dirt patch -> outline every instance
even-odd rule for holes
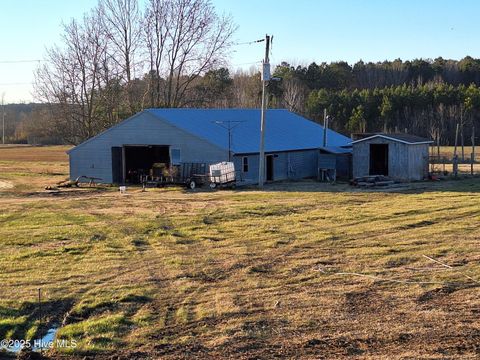
[[[425,292],[416,299],[420,303],[424,303],[429,301],[438,299],[449,295],[457,291],[476,287],[479,285],[445,285],[445,286],[431,290]]]
[[[384,300],[382,295],[370,289],[364,291],[359,291],[349,292],[345,294],[345,307],[348,312],[354,314],[365,314],[375,312],[379,312],[384,304]]]
[[[0,190],[9,189],[13,188],[14,186],[11,182],[3,180],[0,180]]]

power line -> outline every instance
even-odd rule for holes
[[[258,40],[250,41],[248,42],[236,43],[232,44],[235,46],[242,45],[249,45],[265,41],[265,39],[260,39]]]
[[[15,83],[0,83],[0,86],[11,86],[28,85],[32,85],[35,83],[31,82],[19,82]]]
[[[242,63],[234,64],[230,64],[233,66],[241,66],[245,65],[258,64],[262,63],[262,61],[257,61],[253,62]]]
[[[41,62],[45,62],[48,60],[33,59],[31,60],[0,60],[0,64],[6,64],[23,63],[28,63]]]

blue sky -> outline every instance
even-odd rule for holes
[[[230,13],[239,27],[234,39],[239,43],[263,38],[266,33],[274,35],[271,63],[275,64],[285,60],[295,64],[344,60],[353,63],[361,59],[365,61],[381,61],[385,60],[441,57],[457,59],[467,56],[480,57],[478,41],[480,37],[480,26],[477,19],[480,11],[480,2],[471,0],[452,1],[440,0],[307,0],[211,0],[219,12]],[[61,21],[67,21],[73,17],[79,17],[96,4],[97,0],[3,0],[0,15],[0,96],[4,91],[6,102],[31,101],[34,63],[6,64],[1,61],[42,59],[46,48],[60,41]],[[262,58],[264,45],[260,43],[253,45],[238,45],[233,50],[231,60],[232,70],[241,67],[247,69]]]

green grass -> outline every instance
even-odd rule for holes
[[[346,358],[353,355],[374,358],[396,355],[409,358],[475,357],[479,352],[473,334],[478,334],[478,287],[463,274],[480,278],[479,252],[479,179],[414,184],[402,192],[359,191],[342,184],[334,185],[305,182],[270,186],[264,190],[193,192],[173,189],[129,189],[126,196],[108,189],[63,190],[62,195],[52,196],[42,190],[48,165],[29,163],[28,170],[33,180],[26,183],[18,162],[4,161],[1,166],[15,168],[7,179],[22,186],[0,191],[0,239],[2,250],[0,261],[0,338],[40,338],[50,326],[60,326],[57,338],[77,341],[77,348],[55,348],[53,354],[108,356],[141,352],[153,357],[242,357],[308,357]],[[423,254],[454,266],[448,269],[426,259]],[[42,290],[42,312],[37,305],[38,287]],[[63,165],[51,162],[51,168],[62,172]],[[386,282],[378,279],[391,279],[412,283]],[[356,273],[377,277],[371,278],[344,273]]]

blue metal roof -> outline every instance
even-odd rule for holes
[[[260,135],[260,109],[148,109],[147,112],[187,132],[204,139],[223,149],[228,149],[228,130],[223,127],[228,127],[228,121],[231,121],[231,127],[235,126],[232,131],[231,151],[235,153],[255,153],[259,151]],[[305,118],[283,109],[272,109],[266,111],[265,146],[265,152],[296,150],[319,148],[323,146],[323,127]],[[351,143],[351,139],[329,129],[327,133],[327,146],[346,146]]]
[[[332,146],[328,146],[326,147],[321,147],[320,149],[326,152],[333,154],[351,154],[352,152],[352,148],[351,146],[345,147]]]

